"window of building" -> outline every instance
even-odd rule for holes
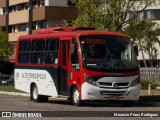
[[[18,31],[26,31],[27,25],[28,24],[20,24],[18,27]]]
[[[144,19],[153,20],[160,20],[160,9],[153,9],[155,10],[152,9],[144,11]]]
[[[29,8],[29,4],[27,2],[24,6],[25,9],[27,10]]]
[[[128,19],[133,19],[134,15],[135,14],[131,11],[129,11],[128,14]]]
[[[33,22],[32,25],[32,30],[36,30],[36,22]]]
[[[33,8],[36,8],[37,6],[37,1],[32,1]]]
[[[15,25],[12,25],[12,32],[15,32]]]
[[[41,3],[41,1],[39,0],[37,2],[37,6],[40,7]]]
[[[23,3],[25,4],[20,4],[12,6],[9,7],[9,11],[10,13],[13,12],[17,11],[26,10],[28,9],[29,5],[28,3]]]
[[[153,10],[147,10],[147,19],[151,20],[155,20],[156,18],[156,12]]]
[[[45,63],[48,64],[56,64],[58,59],[58,46],[59,40],[55,38],[51,38],[46,40],[45,56]]]
[[[24,4],[21,4],[17,5],[17,11],[24,10],[25,7]]]
[[[9,26],[9,31],[7,32],[12,33],[12,26]]]
[[[17,11],[16,10],[16,6],[13,6],[13,12]]]
[[[8,13],[6,12],[6,8],[3,8],[3,14],[4,14]]]
[[[41,3],[43,7],[45,4],[45,0],[41,0]]]
[[[44,39],[34,39],[36,40],[32,40],[31,53],[30,62],[34,64],[39,64],[43,63],[44,49],[44,42],[45,44]]]
[[[43,28],[47,28],[48,24],[48,22],[46,21],[41,21],[37,23],[39,24],[38,25],[40,29]]]
[[[30,47],[30,41],[28,40],[22,40],[24,41],[20,41],[19,46],[18,60],[18,63],[25,64],[29,63],[29,59]]]
[[[9,8],[9,12],[13,12],[13,7],[11,5]]]

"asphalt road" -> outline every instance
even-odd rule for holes
[[[117,103],[109,103],[111,102],[104,103],[90,102],[80,107],[78,107],[68,104],[70,103],[64,100],[57,100],[49,99],[49,101],[45,103],[36,103],[32,101],[30,101],[29,97],[15,96],[4,95],[0,95],[0,110],[1,112],[6,111],[29,111],[27,112],[34,111],[36,112],[41,111],[50,111],[54,113],[55,114],[62,114],[62,117],[59,115],[58,119],[57,117],[33,118],[32,119],[40,120],[43,119],[52,119],[58,120],[56,119],[64,120],[62,119],[75,120],[80,120],[84,119],[89,120],[100,120],[104,119],[106,120],[106,117],[85,117],[80,115],[77,117],[67,117],[63,116],[64,111],[68,111],[72,114],[81,114],[84,112],[86,112],[88,114],[94,114],[97,112],[98,114],[110,112],[112,113],[113,112],[120,114],[120,113],[129,112],[134,114],[134,112],[139,111],[136,113],[140,113],[140,111],[143,111],[149,113],[157,113],[157,111],[160,111],[160,106],[158,106],[155,104],[147,104],[149,103],[143,104],[142,102],[140,103],[135,103],[130,107],[122,107],[122,105]],[[159,117],[153,117],[155,118],[147,117],[107,117],[107,120],[130,120],[143,120],[141,119],[148,120],[152,119],[156,120],[160,120],[160,115],[159,113]],[[3,120],[6,119],[12,119],[10,118],[3,118]],[[16,120],[18,119],[16,118],[11,118]],[[62,111],[60,112],[55,112],[57,111]],[[26,119],[28,118],[24,118],[22,119]],[[150,112],[153,111],[155,112]]]

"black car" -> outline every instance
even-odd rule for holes
[[[1,79],[1,85],[14,85],[14,76],[12,75],[7,79]]]

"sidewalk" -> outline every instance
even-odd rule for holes
[[[148,90],[141,90],[140,92],[140,96],[160,96],[160,90],[151,90],[151,93],[149,94]]]
[[[26,93],[13,92],[0,91],[0,94],[5,95],[9,95],[22,96],[29,97],[30,95]]]

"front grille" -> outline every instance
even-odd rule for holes
[[[116,86],[112,86],[113,82],[98,82],[99,87],[103,88],[108,87],[120,88],[124,88],[128,87],[129,83],[128,82],[124,83],[116,83]]]
[[[106,82],[99,82],[99,85],[108,86],[112,86],[112,83]]]
[[[101,91],[100,94],[103,95],[116,96],[121,96],[125,94],[127,92],[125,91]]]

